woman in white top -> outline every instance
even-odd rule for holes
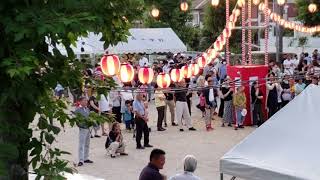
[[[192,155],[188,155],[184,158],[183,163],[184,161],[184,172],[180,174],[178,174],[170,178],[169,180],[200,180],[200,178],[194,175],[194,173],[197,167],[197,162],[196,158]]]

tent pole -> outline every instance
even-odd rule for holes
[[[220,173],[220,180],[221,180],[225,179],[223,177],[223,173]]]

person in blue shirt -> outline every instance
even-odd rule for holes
[[[134,125],[132,117],[132,113],[133,109],[132,110],[131,102],[130,100],[126,100],[125,103],[124,111],[123,115],[123,119],[125,123],[126,127],[126,129],[130,131],[130,130],[134,128]]]

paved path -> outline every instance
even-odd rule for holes
[[[236,131],[229,127],[220,127],[220,118],[213,121],[215,130],[207,133],[204,128],[204,121],[201,117],[201,112],[197,109],[192,109],[192,117],[194,125],[198,130],[194,132],[187,131],[179,132],[177,127],[173,127],[169,126],[166,131],[162,132],[155,131],[155,127],[157,115],[155,108],[152,104],[150,107],[150,125],[152,129],[150,136],[150,144],[157,148],[160,148],[166,151],[166,163],[164,169],[160,172],[170,177],[183,169],[182,162],[183,157],[188,154],[194,155],[198,160],[198,167],[195,173],[204,180],[214,180],[219,179],[219,159],[231,148],[243,139],[255,129],[250,127]],[[80,173],[108,180],[134,180],[138,179],[139,174],[142,169],[148,162],[150,151],[153,149],[135,150],[135,141],[130,133],[123,131],[124,136],[127,146],[127,151],[130,155],[126,157],[119,157],[112,159],[107,156],[104,148],[105,138],[95,138],[91,139],[90,150],[90,158],[95,163],[76,168]],[[70,161],[77,162],[78,135],[78,127],[71,128],[69,127],[57,137],[57,146],[72,153],[72,155],[64,157]],[[168,113],[168,119],[170,119],[169,111]]]

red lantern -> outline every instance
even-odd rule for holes
[[[236,22],[236,17],[237,19],[236,13],[235,15],[234,13],[230,15],[229,20],[232,22]]]
[[[201,56],[197,58],[197,63],[200,68],[204,68],[206,66],[207,62],[207,60],[205,56],[203,55],[201,55]]]
[[[221,43],[223,47],[226,43],[226,39],[223,35],[222,33],[218,38],[218,39]],[[221,50],[223,48],[222,46]]]
[[[139,81],[143,84],[149,84],[151,83],[153,79],[154,73],[152,69],[147,67],[143,67],[139,69],[138,75]]]
[[[164,73],[160,73],[157,77],[157,85],[162,88],[167,88],[169,87],[171,82],[170,77],[169,75]]]
[[[127,82],[131,82],[134,76],[134,70],[132,66],[132,65],[126,63],[122,63],[124,64],[121,64],[120,69],[120,79],[121,81],[126,83]]]
[[[199,65],[195,63],[193,63],[189,65],[190,67],[191,72],[192,76],[194,76],[198,75],[198,74],[200,70]]]
[[[179,69],[172,69],[170,73],[171,80],[174,82],[180,82],[182,80],[183,76],[182,71]]]
[[[208,56],[209,60],[208,63],[210,63],[212,59],[215,59],[217,57],[218,53],[215,49],[209,49],[208,52]]]
[[[120,67],[120,62],[118,56],[114,55],[104,55],[101,59],[100,63],[102,71],[105,75],[110,76],[116,75],[119,71]]]
[[[187,65],[186,65],[182,67],[181,70],[184,78],[190,78],[192,75],[191,68]]]

